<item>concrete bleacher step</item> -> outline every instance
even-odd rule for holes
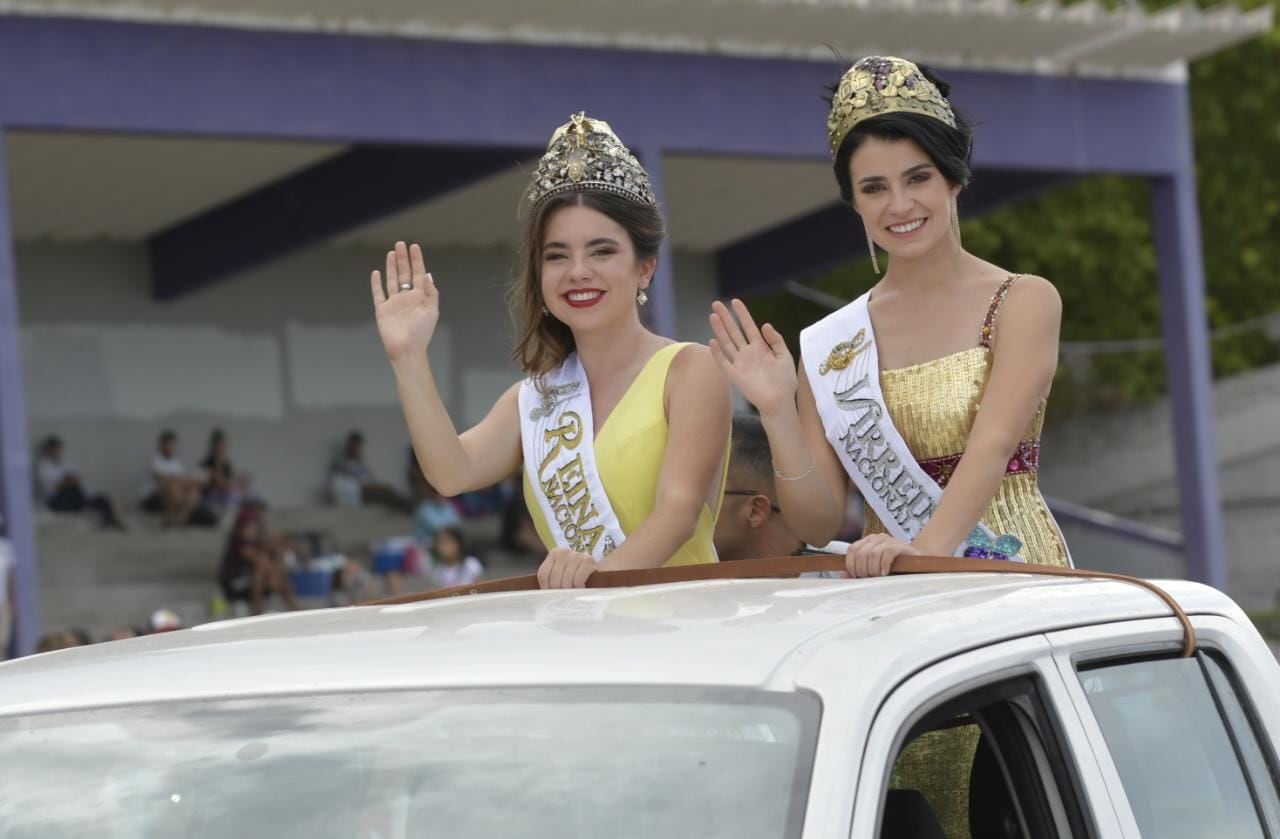
[[[98,530],[94,517],[41,514],[37,519],[36,536],[40,581],[42,624],[45,628],[86,627],[96,638],[120,624],[143,624],[154,610],[165,607],[178,613],[186,626],[210,619],[210,606],[217,591],[216,574],[229,531],[230,520],[215,528],[161,528],[156,518],[127,516],[125,532]],[[329,535],[333,549],[362,560],[368,558],[373,542],[413,532],[410,517],[378,508],[317,506],[268,510],[269,527],[290,532],[319,531]],[[464,529],[482,551],[489,565],[489,577],[532,571],[491,548],[497,539],[498,521],[492,517],[464,521]],[[408,579],[404,590],[411,591],[424,587],[423,581]],[[369,595],[380,596],[382,591],[376,585]]]

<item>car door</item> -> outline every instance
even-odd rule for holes
[[[1280,669],[1252,628],[1222,616],[1193,616],[1199,648],[1192,658],[1182,655],[1182,630],[1172,619],[1143,620],[1062,631],[1048,635],[1054,659],[1108,787],[1114,791],[1123,836],[1168,839],[1273,839],[1280,836],[1280,788],[1277,783],[1277,745],[1280,741],[1280,713],[1275,700],[1280,694]]]
[[[968,839],[1106,839],[1118,835],[1117,815],[1047,639],[1038,634],[985,647],[930,665],[894,688],[878,710],[870,729],[857,784],[851,835],[860,839]]]

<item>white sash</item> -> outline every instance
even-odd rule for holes
[[[544,376],[539,384],[528,378],[520,385],[519,406],[524,467],[544,520],[557,545],[602,559],[623,543],[625,537],[600,479],[594,455],[593,417],[588,381],[577,355],[573,352],[560,367]]]
[[[910,543],[927,523],[942,495],[942,489],[917,462],[892,422],[879,384],[879,367],[874,332],[868,313],[868,293],[802,331],[800,338],[802,360],[826,435],[845,470],[891,535]],[[997,535],[980,522],[976,527],[993,543]],[[967,545],[960,545],[955,555],[962,555]],[[1026,562],[1021,556],[1010,556],[1010,560]]]

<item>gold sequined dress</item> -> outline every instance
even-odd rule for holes
[[[993,340],[1000,306],[1017,275],[1006,280],[995,294],[981,329],[979,346],[920,364],[879,373],[884,401],[893,423],[919,464],[944,490],[965,449],[990,372]],[[1022,556],[1030,563],[1064,566],[1070,565],[1069,553],[1058,528],[1039,491],[1037,477],[1045,404],[1041,403],[1013,457],[1006,466],[1006,474],[982,517],[982,522],[998,535],[1013,535],[1023,542]],[[871,507],[865,507],[865,534],[887,532]]]
[[[1017,276],[1008,278],[995,293],[979,334],[979,346],[920,364],[880,372],[880,383],[889,415],[914,457],[944,490],[965,449],[990,372],[993,341],[999,308]],[[1022,555],[1028,562],[1062,566],[1070,565],[1066,545],[1038,489],[1037,474],[1045,404],[1040,404],[1014,456],[1010,459],[1002,482],[982,517],[982,522],[999,535],[1010,534],[1023,541]],[[949,839],[970,839],[968,803],[970,769],[979,734],[975,725],[924,734],[905,749],[896,762],[891,783],[894,788],[916,789],[924,794]],[[864,534],[885,532],[884,526],[872,510],[866,506]]]

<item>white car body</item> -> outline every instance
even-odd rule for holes
[[[1164,603],[1144,589],[1124,583],[997,575],[949,574],[853,581],[817,580],[712,581],[636,588],[496,594],[393,606],[320,610],[213,623],[178,632],[30,657],[0,665],[0,725],[7,720],[112,707],[209,699],[493,687],[607,686],[625,688],[692,686],[745,688],[780,694],[813,693],[822,703],[803,816],[803,837],[875,837],[882,819],[889,773],[907,729],[927,711],[965,693],[1025,676],[1056,720],[1061,750],[1069,759],[1086,830],[1064,828],[1067,818],[1058,814],[1058,835],[1140,837],[1140,810],[1129,798],[1078,671],[1084,661],[1176,657],[1183,643],[1183,630]],[[1197,583],[1161,582],[1192,618],[1201,648],[1225,663],[1272,771],[1280,739],[1280,667],[1243,612],[1227,596]],[[1277,817],[1259,803],[1263,823]]]

